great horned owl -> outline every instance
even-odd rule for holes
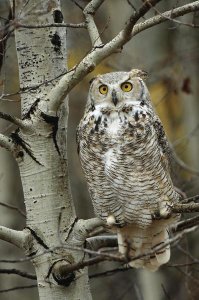
[[[92,80],[84,115],[80,122],[77,133],[78,148],[81,162],[87,181],[90,194],[96,215],[109,224],[112,229],[117,231],[119,251],[132,259],[130,265],[134,267],[143,267],[154,271],[162,264],[166,263],[170,257],[170,247],[168,243],[168,230],[170,225],[176,222],[177,216],[170,216],[170,207],[179,200],[179,195],[174,188],[169,171],[169,162],[170,148],[162,125],[160,120],[154,111],[148,90],[143,80],[146,73],[139,70],[133,70],[129,72],[114,72],[98,76]],[[137,255],[139,259],[133,260]]]

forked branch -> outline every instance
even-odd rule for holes
[[[100,63],[104,59],[119,49],[121,49],[133,36],[146,29],[169,20],[168,17],[175,18],[191,12],[199,10],[199,1],[194,2],[168,11],[159,15],[149,19],[136,25],[137,21],[142,17],[149,11],[152,6],[153,6],[160,1],[145,1],[139,11],[133,13],[123,30],[120,31],[113,39],[103,46],[99,47],[95,46],[85,58],[65,75],[61,78],[59,82],[50,92],[48,96],[48,113],[55,113],[63,100],[70,90],[82,79],[89,73],[93,71],[96,65]],[[96,37],[99,37],[97,29],[95,25],[94,31],[89,33],[92,41],[95,42]],[[46,110],[45,104],[41,105],[41,110]],[[92,5],[93,1],[92,1],[87,5]],[[88,6],[84,10],[86,13]],[[94,1],[100,3],[103,1]]]

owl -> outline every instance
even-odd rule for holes
[[[161,265],[167,262],[170,258],[169,233],[169,227],[177,221],[180,216],[171,214],[172,205],[178,202],[180,197],[173,184],[170,175],[170,148],[161,121],[155,112],[151,102],[149,92],[144,81],[147,72],[135,69],[128,72],[114,72],[101,75],[94,78],[91,83],[84,115],[77,129],[77,135],[78,149],[81,163],[87,182],[94,209],[96,215],[107,223],[112,231],[117,233],[119,251],[128,258],[130,266],[138,268],[144,268],[154,271]]]

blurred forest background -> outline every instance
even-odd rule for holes
[[[199,29],[169,21],[163,24],[153,27],[137,35],[126,45],[121,53],[114,54],[98,66],[95,71],[79,84],[69,95],[70,109],[68,142],[69,152],[69,163],[72,192],[79,218],[89,218],[94,215],[76,149],[76,128],[83,112],[90,80],[96,74],[135,68],[143,69],[149,73],[147,83],[150,89],[154,105],[163,123],[168,136],[180,158],[192,168],[199,170],[199,88],[198,80],[199,68]],[[96,278],[91,278],[91,286],[94,300],[123,299],[153,300],[174,299],[178,300],[193,299],[199,299],[199,249],[197,232],[185,236],[182,241],[172,249],[172,257],[170,263],[162,267],[158,272],[150,273],[146,271],[133,269],[123,272],[117,272],[109,276],[103,276]],[[20,117],[20,96],[15,94],[19,89],[17,62],[14,41],[14,35],[11,35],[6,44],[3,66],[1,70],[0,85],[1,94],[14,94],[0,97],[0,110]],[[24,211],[23,196],[19,174],[16,163],[10,154],[4,150],[0,148],[0,203],[17,206]],[[132,8],[127,0],[108,0],[102,5],[96,15],[96,21],[104,41],[111,39],[122,27],[132,12]],[[82,58],[90,49],[90,41],[86,29],[68,29],[67,39],[68,47],[68,62],[69,69]],[[187,193],[188,197],[199,193],[199,178],[197,174],[178,169],[176,173],[180,176],[178,187]],[[8,209],[1,204],[0,209],[0,224],[16,229],[22,229],[25,225],[25,217],[15,210]],[[62,4],[65,22],[77,23],[83,21],[82,12],[71,0],[62,0]],[[0,274],[0,290],[20,286],[25,286],[35,284],[35,282],[15,275]],[[0,293],[0,300],[21,299],[37,300],[38,296],[36,288],[16,290],[8,293]],[[0,259],[7,259],[22,258],[20,251],[6,242],[0,241]],[[0,37],[9,13],[8,1],[0,0]],[[18,268],[34,272],[30,263],[4,264],[0,263],[0,268]],[[90,274],[115,268],[120,265],[113,263],[103,263],[99,266],[91,268]],[[176,2],[181,5],[194,1],[180,1],[168,0],[161,3],[160,9],[165,11],[175,6]],[[14,126],[0,119],[0,133],[8,134],[14,130]],[[179,19],[184,22],[193,23],[193,13]],[[199,25],[199,13],[195,13],[194,17],[195,23]],[[139,8],[140,0],[130,0]],[[194,263],[189,266],[182,266],[188,263]]]

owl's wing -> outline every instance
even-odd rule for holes
[[[158,143],[166,160],[167,159],[169,166],[172,158],[172,150],[168,141],[162,124],[159,118],[156,115],[156,117],[153,124],[156,132]]]
[[[153,124],[156,132],[158,143],[162,151],[163,156],[162,157],[164,164],[165,168],[170,174],[172,180],[174,184],[174,186],[180,186],[182,182],[182,180],[180,177],[180,172],[179,167],[176,162],[175,157],[175,152],[173,148],[171,146],[168,140],[166,135],[162,124],[158,116],[156,116]]]

